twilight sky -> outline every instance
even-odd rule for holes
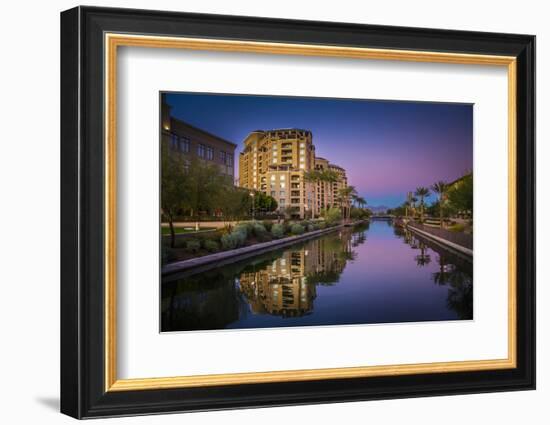
[[[250,131],[259,129],[266,130],[281,128],[300,128],[312,131],[316,154],[346,169],[349,184],[355,186],[360,195],[366,198],[369,205],[394,207],[402,203],[408,191],[414,191],[417,186],[430,186],[438,180],[449,182],[473,169],[473,105],[418,102],[407,102],[270,96],[169,93],[166,100],[172,107],[173,116],[237,144],[235,163],[238,164],[238,154],[243,148],[243,141]]]

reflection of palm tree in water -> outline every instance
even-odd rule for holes
[[[451,309],[455,311],[460,319],[473,319],[473,286],[471,278],[465,273],[457,270],[455,273],[451,274],[449,282],[450,287],[449,287],[447,299],[447,306]]]
[[[420,254],[414,257],[418,266],[422,267],[427,265],[431,262],[431,258],[429,254],[427,252],[427,246],[422,242],[419,243]]]
[[[448,266],[448,261],[446,256],[442,254],[439,254],[438,262],[439,264],[439,271],[434,273],[433,274],[433,279],[435,283],[439,285],[443,285],[447,284],[449,278],[449,274],[448,268],[453,266]]]

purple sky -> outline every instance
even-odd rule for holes
[[[300,128],[312,131],[316,154],[346,169],[349,183],[355,187],[371,206],[396,206],[404,202],[407,191],[414,191],[417,186],[429,186],[439,180],[452,181],[472,169],[473,145],[473,109],[471,104],[458,104],[322,98],[184,93],[169,93],[166,100],[173,107],[171,115],[226,139],[238,145],[236,163],[245,138],[249,132],[259,129],[266,130],[278,128]]]

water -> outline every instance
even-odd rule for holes
[[[471,320],[473,316],[472,264],[469,260],[456,256],[426,240],[394,226],[389,222],[373,220],[370,224],[335,231],[322,237],[226,266],[192,274],[163,278],[162,287],[161,323],[162,331],[173,331],[325,325],[360,324],[455,320]]]

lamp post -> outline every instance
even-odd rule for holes
[[[252,206],[252,219],[254,222],[255,218],[255,209],[254,196],[254,192],[250,192],[249,194],[251,198]]]

